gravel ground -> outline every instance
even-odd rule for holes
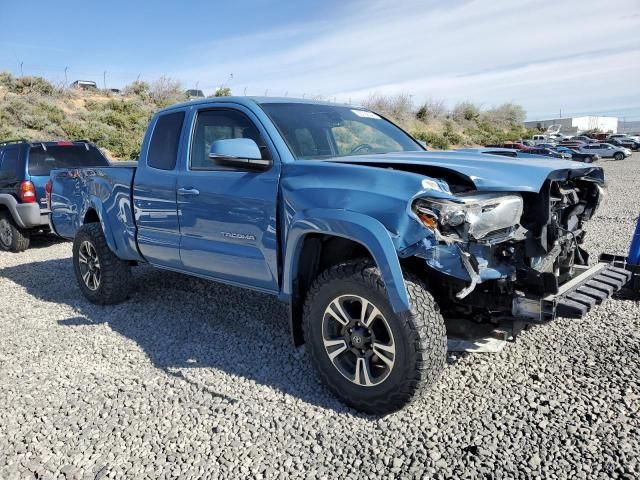
[[[0,253],[0,479],[27,478],[368,478],[476,477],[505,478],[637,478],[640,474],[640,302],[611,300],[581,320],[560,320],[525,332],[499,354],[453,356],[439,383],[423,398],[405,410],[383,418],[368,417],[344,407],[319,384],[303,349],[294,349],[289,342],[286,307],[268,296],[142,267],[135,269],[138,290],[126,304],[110,307],[93,306],[82,298],[72,273],[70,244],[41,237],[23,254]],[[625,254],[640,205],[640,154],[621,162],[604,162],[609,183],[610,199],[590,226],[587,247],[594,257],[603,251]]]

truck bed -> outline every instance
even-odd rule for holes
[[[73,239],[81,226],[88,221],[101,221],[108,245],[120,258],[135,261],[143,260],[135,243],[136,229],[132,206],[132,186],[137,168],[130,161],[121,166],[95,167],[72,169],[58,169],[51,172],[52,187],[51,204],[51,229],[62,238]]]

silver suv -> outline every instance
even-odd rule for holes
[[[604,158],[613,158],[617,160],[622,160],[627,157],[631,155],[631,151],[628,149],[622,147],[618,147],[607,143],[594,143],[592,144],[584,145],[579,148],[581,152],[597,154]]]

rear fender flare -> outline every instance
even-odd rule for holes
[[[20,216],[17,211],[17,201],[12,195],[8,194],[0,194],[0,205],[6,207],[9,212],[10,212],[12,217],[18,226],[22,228],[26,228]]]
[[[108,218],[103,203],[99,197],[93,195],[89,198],[88,207],[84,210],[80,219],[82,225],[84,225],[84,220],[87,214],[90,210],[94,210],[97,213],[99,220],[107,245],[111,251],[117,254],[118,248],[116,241],[113,235],[113,229],[107,224],[106,219]]]

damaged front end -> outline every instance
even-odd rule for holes
[[[596,303],[602,301],[602,295],[592,294],[590,298],[582,298],[575,292],[567,302],[577,301],[586,309],[556,308],[564,301],[562,295],[570,293],[565,286],[580,277],[584,282],[574,282],[575,289],[594,279],[587,275],[588,254],[582,247],[585,235],[585,224],[593,215],[603,199],[605,192],[601,169],[583,172],[568,170],[563,175],[549,176],[539,192],[503,193],[464,191],[449,199],[416,198],[411,209],[430,234],[410,253],[425,262],[431,286],[445,315],[470,318],[480,321],[497,321],[506,317],[515,317],[533,321],[545,321],[557,315],[581,316]]]

